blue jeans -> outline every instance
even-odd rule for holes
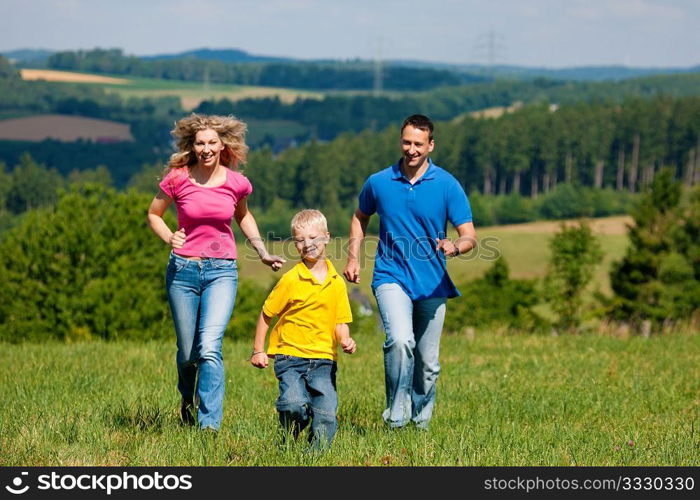
[[[279,415],[280,424],[284,430],[292,432],[295,438],[311,422],[309,440],[314,448],[326,448],[332,441],[337,429],[336,415],[338,403],[336,387],[336,378],[337,366],[336,362],[328,359],[312,359],[276,354],[274,365],[275,375],[279,381],[279,396],[275,405]]]
[[[439,345],[444,320],[446,298],[435,298],[420,300],[412,300],[397,283],[389,283],[378,286],[374,292],[386,334],[386,340],[383,347],[385,369],[386,407],[382,415],[385,422],[391,427],[402,427],[411,420],[420,428],[427,428],[431,419],[436,395],[436,383],[440,370],[439,359]]]
[[[189,260],[171,253],[166,273],[166,286],[177,337],[177,350],[178,388],[184,401],[194,402],[195,390],[198,402],[198,423],[201,428],[219,429],[222,421],[225,380],[222,350],[223,337],[232,313],[236,296],[238,276],[236,260],[221,259]]]

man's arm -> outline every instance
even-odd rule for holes
[[[362,242],[365,236],[367,227],[370,219],[370,216],[357,209],[353,215],[351,222],[349,239],[348,244],[348,252],[347,263],[343,273],[347,280],[353,283],[360,283],[360,273],[359,254]]]
[[[443,251],[446,256],[450,257],[454,257],[461,254],[466,253],[476,247],[477,243],[476,234],[473,222],[466,222],[456,227],[458,237],[454,241],[447,239],[438,240],[437,249]]]

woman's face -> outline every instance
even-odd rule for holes
[[[197,132],[195,136],[194,146],[194,150],[199,166],[210,168],[216,167],[220,161],[221,152],[224,150],[224,146],[217,132],[211,129],[206,129]]]

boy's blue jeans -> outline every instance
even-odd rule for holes
[[[389,283],[378,286],[374,292],[386,334],[386,339],[383,347],[385,370],[386,408],[381,416],[389,427],[402,427],[412,420],[418,428],[427,428],[431,419],[436,395],[436,382],[440,372],[439,357],[439,345],[445,314],[446,298],[435,298],[413,301],[398,284]]]
[[[236,296],[238,276],[236,260],[220,259],[189,260],[171,253],[166,273],[166,286],[177,337],[177,350],[178,388],[184,401],[194,402],[195,389],[198,401],[198,423],[201,428],[219,429],[222,421],[225,380],[222,350],[222,339],[233,310]]]
[[[337,430],[337,422],[336,415],[338,403],[336,384],[337,363],[328,359],[310,359],[287,355],[276,354],[274,365],[275,375],[279,381],[279,396],[276,403],[280,423],[284,429],[293,433],[295,437],[310,423],[309,440],[314,448],[324,448],[330,445]]]

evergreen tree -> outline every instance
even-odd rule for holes
[[[581,309],[583,301],[583,293],[592,278],[595,267],[599,262],[602,256],[600,245],[585,222],[581,221],[577,226],[566,227],[562,224],[561,229],[550,241],[550,257],[548,273],[545,279],[545,288],[547,297],[553,309],[558,316],[557,327],[567,331],[576,331],[581,322]]]
[[[646,320],[657,326],[665,321],[673,321],[688,317],[700,308],[700,214],[700,191],[696,186],[685,203],[681,203],[681,184],[673,180],[673,172],[667,168],[659,173],[633,213],[634,222],[629,231],[630,245],[624,258],[614,264],[611,273],[611,284],[615,294],[609,312],[614,319],[628,321],[637,326]]]

